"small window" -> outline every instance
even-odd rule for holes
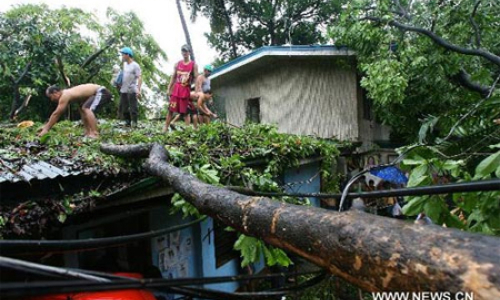
[[[233,247],[237,239],[237,233],[234,231],[226,231],[227,225],[218,222],[214,220],[214,230],[215,250],[216,264],[216,268],[220,267],[232,260],[239,257],[239,254]]]
[[[252,98],[247,100],[246,111],[246,120],[247,122],[256,123],[260,123],[260,98]]]

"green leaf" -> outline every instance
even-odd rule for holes
[[[412,170],[412,171],[409,178],[407,186],[411,187],[421,185],[426,179],[430,178],[429,177],[425,175],[428,171],[428,165],[421,165]]]
[[[64,223],[66,221],[67,217],[67,215],[63,213],[60,213],[58,216],[58,220],[60,223]]]
[[[441,214],[443,210],[443,204],[441,200],[437,197],[433,196],[424,204],[424,210],[426,214],[433,222],[438,223],[441,221]]]
[[[447,227],[454,228],[465,229],[465,225],[464,224],[457,216],[450,214],[448,214],[445,219],[444,221]]]
[[[258,260],[260,254],[258,249],[260,248],[259,245],[260,241],[255,238],[247,236],[242,234],[235,243],[234,248],[235,250],[239,250],[243,259],[241,263],[241,267],[244,267]]]
[[[51,134],[49,133],[48,133],[44,134],[44,135],[40,137],[40,144],[44,145],[45,143],[46,145],[49,140],[51,136]]]
[[[425,202],[428,200],[428,196],[425,196],[421,197],[414,197],[402,208],[403,214],[409,216],[413,216],[417,215],[423,211],[424,209]]]
[[[404,159],[402,163],[405,165],[421,165],[426,163],[426,160],[423,158],[420,158],[416,159]]]
[[[480,162],[478,166],[476,167],[474,179],[479,179],[484,178],[488,176],[493,172],[496,171],[500,164],[500,151],[498,152],[493,154],[487,157],[487,158]]]

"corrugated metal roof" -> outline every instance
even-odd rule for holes
[[[243,56],[237,58],[215,69],[213,73],[211,74],[210,79],[214,79],[222,75],[230,72],[242,66],[266,56],[350,56],[355,55],[355,52],[349,49],[345,46],[321,45],[292,45],[290,46],[264,46]]]
[[[59,177],[77,176],[83,173],[82,170],[71,170],[72,162],[61,158],[56,158],[59,167],[55,166],[44,161],[40,161],[36,160],[22,166],[20,170],[16,171],[17,167],[12,163],[2,160],[3,168],[0,169],[0,183],[7,182],[11,182],[13,183],[21,181],[29,182],[35,179],[37,180],[52,179]]]

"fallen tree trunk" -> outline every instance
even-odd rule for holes
[[[293,205],[271,200],[267,198],[245,196],[229,190],[205,184],[196,178],[166,162],[167,154],[162,146],[154,145],[144,166],[149,173],[159,176],[170,183],[174,189],[202,213],[219,220],[245,234],[259,238],[270,244],[301,256],[354,284],[368,291],[395,291],[416,292],[420,291],[473,292],[475,300],[482,299],[500,299],[500,238],[469,233],[437,226],[420,226],[393,219],[385,218],[357,211],[351,211],[339,213],[318,208]],[[127,146],[101,146],[102,151],[110,154],[119,153],[131,153],[127,150],[135,150]],[[134,149],[139,153],[144,154],[144,147]]]

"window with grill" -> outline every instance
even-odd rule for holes
[[[246,101],[246,120],[247,122],[256,123],[260,123],[260,98],[251,98]]]
[[[214,232],[215,248],[216,264],[216,268],[220,267],[232,260],[239,257],[239,253],[232,248],[237,239],[237,235],[235,231],[226,231],[227,225],[219,223],[214,220]]]

